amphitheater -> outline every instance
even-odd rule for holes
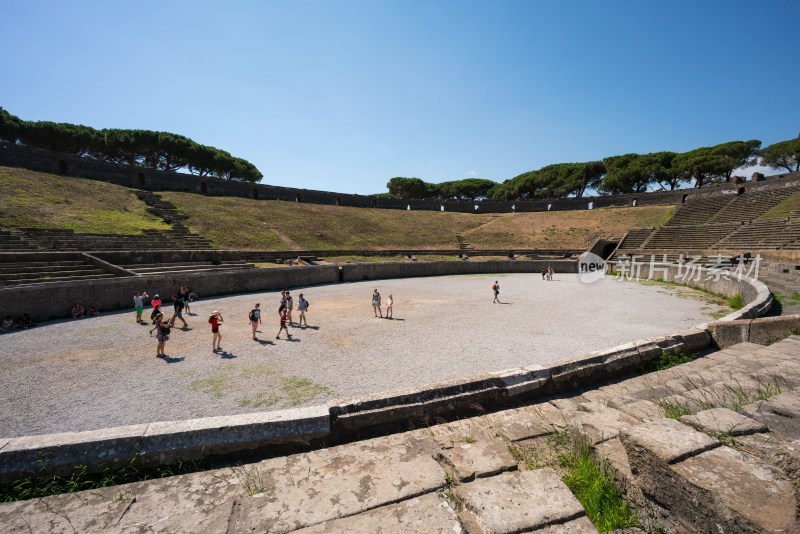
[[[604,532],[800,532],[800,397],[800,315],[800,197],[797,173],[680,191],[552,201],[480,202],[405,201],[243,184],[99,163],[25,147],[0,145],[0,185],[10,193],[0,209],[0,316],[31,314],[35,328],[1,333],[0,416],[0,524],[3,532]],[[160,293],[166,302],[184,284],[201,294],[187,318],[192,330],[174,329],[161,360],[146,327],[133,322],[133,292]],[[598,518],[613,505],[588,501],[569,473],[575,455],[582,455],[610,477],[622,501],[614,528]],[[293,342],[275,338],[280,290],[309,297],[309,328],[292,327]],[[393,320],[374,318],[368,299],[374,287],[397,300]],[[212,354],[206,316],[223,311],[223,352]],[[258,342],[251,340],[247,312],[256,301],[265,309]],[[78,302],[98,308],[101,317],[73,320],[69,311]],[[587,271],[587,250],[610,270],[603,276]],[[492,303],[491,283],[500,282],[500,304]],[[55,480],[78,481],[67,489],[53,489]],[[539,274],[548,266],[556,270],[553,282]]]

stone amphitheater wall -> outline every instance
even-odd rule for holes
[[[158,191],[181,191],[216,196],[224,196],[370,208],[401,209],[479,213],[495,213],[582,210],[591,208],[679,204],[688,197],[722,194],[736,194],[741,187],[754,190],[784,186],[800,177],[800,172],[771,176],[764,180],[737,184],[733,183],[708,186],[701,189],[687,189],[672,191],[547,200],[477,201],[414,199],[407,200],[275,186],[232,181],[181,173],[160,171],[148,168],[114,164],[68,154],[58,153],[22,145],[0,142],[0,166],[19,167],[35,171],[94,179],[134,188]]]

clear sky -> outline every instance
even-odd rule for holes
[[[387,180],[395,176],[418,177],[433,183],[475,176],[500,182],[550,163],[591,160],[629,152],[682,151],[738,139],[761,139],[765,145],[797,136],[800,128],[797,22],[800,18],[800,0],[618,1],[316,0],[206,2],[202,1],[80,1],[0,0],[0,106],[23,119],[78,123],[98,128],[132,128],[170,131],[225,150],[254,163],[264,175],[263,183],[362,194],[385,192]]]

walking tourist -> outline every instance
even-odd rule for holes
[[[220,345],[222,336],[219,330],[220,325],[223,321],[223,318],[218,310],[214,310],[210,316],[208,321],[211,325],[211,330],[213,335],[212,344],[212,351],[215,352],[223,350]]]
[[[299,316],[299,320],[298,327],[303,325],[308,326],[305,314],[309,306],[309,302],[305,299],[302,293],[299,296],[298,306]]]
[[[552,281],[554,272],[552,265],[548,266],[547,275],[547,279],[548,281]]]
[[[249,314],[249,319],[251,324],[252,330],[252,339],[257,341],[257,335],[256,335],[258,327],[261,323],[260,310],[260,303],[256,303],[254,307]]]
[[[145,292],[136,292],[133,297],[136,313],[136,323],[142,323],[142,316],[144,304],[144,300],[150,296]]]
[[[184,330],[188,330],[189,328],[187,323],[183,317],[184,302],[177,294],[172,296],[174,303],[174,313],[172,319],[173,324],[177,318],[182,321]]]
[[[157,347],[157,358],[165,357],[165,344],[170,333],[170,328],[168,324],[163,321],[163,313],[158,313],[154,318],[155,326],[150,331],[150,335],[152,336],[154,330],[156,331]]]
[[[286,291],[286,302],[287,320],[289,325],[292,326],[293,324],[292,314],[293,308],[293,299],[291,296],[289,291]]]
[[[376,287],[372,295],[372,304],[375,317],[383,317],[381,309],[381,296]]]
[[[494,295],[493,303],[499,303],[499,292],[500,288],[499,283],[498,281],[495,281],[492,287],[492,288]]]
[[[288,328],[286,323],[287,319],[287,313],[286,309],[282,309],[280,316],[280,328],[278,334],[276,335],[276,339],[280,339],[280,333],[285,330],[286,331],[287,339],[291,340],[292,336],[289,333]]]

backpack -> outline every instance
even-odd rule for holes
[[[255,310],[251,310],[249,314],[249,320],[251,321],[255,321],[257,320],[255,316]]]
[[[208,320],[208,323],[211,324],[212,322],[212,320],[214,316],[210,316]]]
[[[160,328],[162,336],[169,336],[171,332],[171,331],[170,327],[166,326]]]
[[[495,284],[493,284],[492,287],[493,290],[497,290],[497,285]]]

